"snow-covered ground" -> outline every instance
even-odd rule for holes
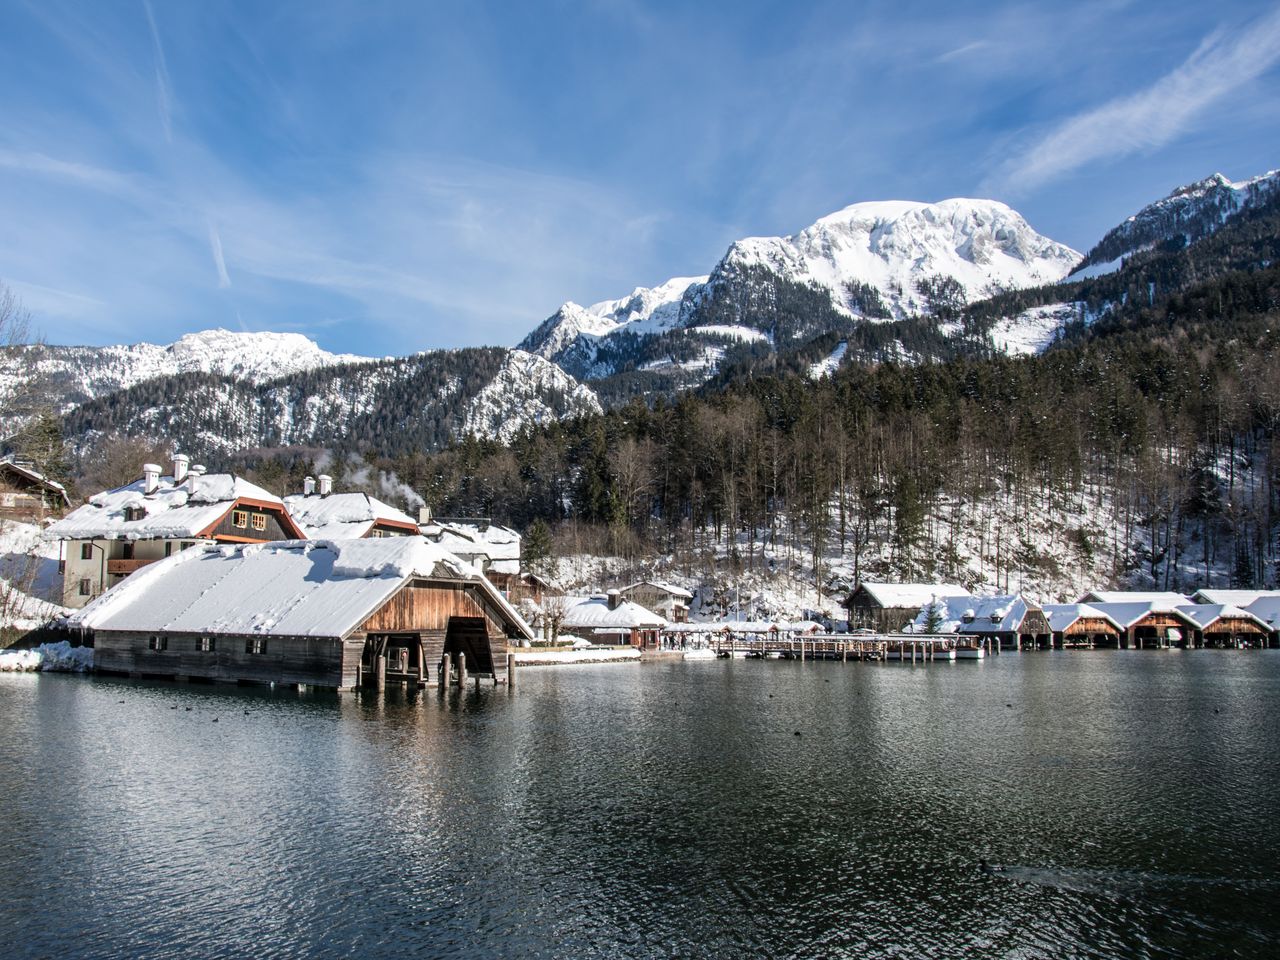
[[[41,540],[39,527],[11,520],[0,520],[0,627],[30,630],[67,611],[55,601],[61,598],[62,577],[58,570],[59,544]]]
[[[817,379],[834,374],[847,352],[847,341],[841,341],[827,357],[811,365],[809,371],[810,378]]]
[[[92,647],[73,647],[68,641],[42,645],[32,650],[0,650],[0,672],[88,672],[93,666],[93,651]]]

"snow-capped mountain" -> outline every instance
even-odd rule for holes
[[[551,360],[559,360],[580,340],[589,342],[625,331],[637,335],[656,334],[672,329],[679,324],[681,303],[687,293],[700,287],[709,278],[703,277],[673,278],[653,288],[637,288],[628,296],[583,307],[571,301],[565,303],[521,342],[517,348]]]
[[[1119,269],[1125,257],[1164,242],[1176,239],[1187,246],[1210,235],[1239,213],[1260,205],[1280,194],[1280,170],[1274,170],[1236,184],[1220,173],[1175,190],[1166,197],[1147,206],[1108,232],[1066,279],[1073,280],[1096,276]]]
[[[369,357],[328,353],[310,339],[298,333],[239,332],[217,329],[185,335],[167,346],[144,343],[98,347],[70,346],[29,346],[0,356],[0,406],[26,383],[39,379],[67,410],[79,404],[160,377],[199,372],[231,377],[256,384],[303,371],[344,364],[373,362]]]
[[[709,377],[731,342],[767,341],[775,349],[854,323],[876,323],[930,315],[1005,291],[1058,281],[1081,260],[1080,253],[1036,233],[1019,214],[998,201],[954,199],[932,204],[902,201],[859,203],[827,216],[791,237],[753,237],[735,242],[707,277],[673,279],[657,287],[636,289],[630,296],[585,308],[569,301],[521,342],[521,348],[551,359],[578,378],[598,380],[625,369],[681,369]]]
[[[815,285],[829,291],[834,305],[855,317],[886,319],[933,313],[942,304],[968,303],[1001,292],[1060,280],[1081,258],[1077,251],[1037,234],[1018,213],[999,201],[951,198],[934,204],[900,201],[858,203],[825,217],[791,237],[748,238],[734,243],[712,274],[705,288],[732,282],[749,267],[758,265],[790,281]],[[880,304],[868,303],[873,289]]]

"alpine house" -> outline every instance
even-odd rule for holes
[[[233,474],[206,474],[200,465],[189,466],[189,458],[181,454],[173,456],[172,475],[162,476],[161,466],[145,463],[141,480],[96,495],[43,532],[46,539],[62,541],[63,605],[78,609],[142,567],[186,549],[203,544],[227,543],[238,544],[304,539],[306,535],[293,520],[279,497]]]

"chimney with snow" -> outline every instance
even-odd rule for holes
[[[205,474],[207,468],[202,464],[195,464],[190,467],[187,478],[189,494],[195,494],[197,487],[199,478]]]
[[[318,483],[318,492],[321,497],[328,497],[332,492],[332,478],[328,475],[322,474],[317,477]]]
[[[159,465],[151,463],[145,463],[143,467],[144,493],[148,495],[154,494],[158,488],[160,474],[161,476],[162,469]]]
[[[172,473],[175,486],[180,485],[185,479],[188,473],[189,459],[186,455],[178,453],[173,455],[172,460]]]
[[[306,476],[304,479],[303,488],[303,495],[308,497],[314,495],[316,490],[316,482],[314,477],[310,476]]]
[[[607,590],[607,601],[609,610],[615,610],[618,608],[620,601],[620,596],[619,591],[615,589]]]

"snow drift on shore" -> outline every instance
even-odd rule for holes
[[[67,640],[43,645],[31,650],[10,650],[0,651],[0,672],[88,672],[93,666],[93,647],[73,647]]]

